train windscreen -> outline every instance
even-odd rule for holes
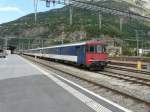
[[[98,53],[102,53],[106,52],[106,49],[104,45],[97,45],[96,48],[96,52]]]
[[[88,46],[88,52],[93,53],[105,53],[106,51],[106,49],[105,45],[90,45],[92,46]]]

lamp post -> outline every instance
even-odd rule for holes
[[[35,20],[35,25],[37,22],[37,10],[38,4],[38,0],[34,0],[34,8],[35,16],[34,14],[35,18],[34,16]]]
[[[138,32],[139,31],[135,30],[136,35],[137,47],[136,46],[137,52],[137,56],[139,56],[139,41]]]

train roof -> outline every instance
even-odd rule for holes
[[[75,43],[71,44],[73,43],[69,44],[59,45],[47,47],[44,48],[49,48],[62,47],[75,46],[85,45],[86,43],[87,42],[82,42],[80,43]]]
[[[87,40],[86,45],[96,45],[101,44],[105,44],[105,42],[103,41],[99,41],[93,40],[95,41],[88,41]]]
[[[102,41],[97,41],[93,40],[95,41],[89,41],[77,43],[75,43],[71,44],[73,43],[69,44],[59,45],[47,47],[42,48],[30,49],[31,50],[39,50],[51,48],[65,47],[70,46],[74,46],[87,45],[91,45],[104,44],[104,42]]]

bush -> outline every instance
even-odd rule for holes
[[[135,55],[135,51],[133,49],[129,48],[125,47],[127,48],[124,47],[122,50],[122,54],[126,56],[134,56]]]
[[[143,56],[150,57],[150,52],[146,54],[143,54],[145,55]]]

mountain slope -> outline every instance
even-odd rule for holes
[[[86,2],[84,1],[89,2],[94,4],[98,4],[97,3],[101,6],[107,7],[110,8],[118,9],[120,10],[129,12],[130,11],[141,15],[144,16],[150,17],[150,8],[149,4],[150,6],[150,1],[144,0],[78,0],[84,2]]]
[[[55,9],[50,11],[38,13],[38,20],[36,25],[34,22],[34,14],[31,14],[23,17],[15,21],[14,21],[7,23],[1,25],[0,30],[0,36],[13,36],[23,38],[43,38],[48,39],[51,44],[55,44],[59,43],[61,38],[62,38],[62,32],[64,32],[63,36],[65,42],[70,42],[83,40],[79,37],[84,33],[86,33],[87,38],[86,39],[98,38],[102,37],[99,35],[108,35],[109,37],[128,38],[135,37],[135,29],[140,29],[149,30],[150,26],[147,24],[142,23],[138,21],[130,19],[131,18],[124,18],[123,30],[122,33],[119,29],[119,17],[107,14],[103,14],[102,21],[102,28],[103,29],[99,30],[98,15],[96,12],[89,11],[81,9],[74,8],[73,20],[73,24],[71,27],[69,24],[69,8],[70,7],[66,6],[60,9]],[[96,4],[107,7],[119,8],[117,9],[121,10],[129,10],[129,6],[131,6],[126,2],[116,2],[109,0],[110,1],[105,0],[104,2],[100,1]]]

